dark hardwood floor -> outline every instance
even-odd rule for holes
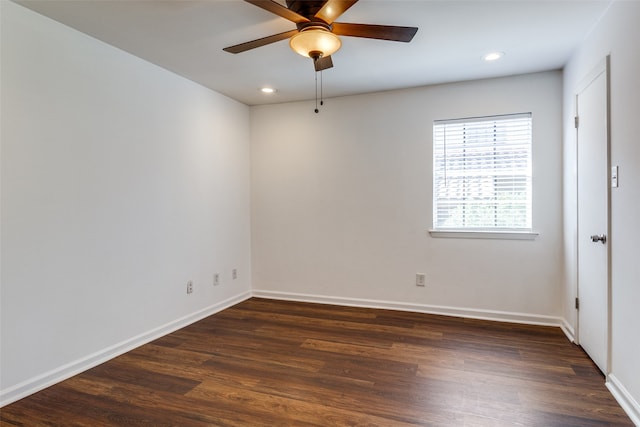
[[[403,312],[255,299],[251,299],[1,409],[0,425],[125,426],[459,426],[633,426],[607,389],[603,377],[581,349],[569,342],[559,328],[518,325]]]

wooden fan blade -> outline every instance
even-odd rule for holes
[[[338,35],[377,39],[393,41],[410,42],[419,28],[415,27],[407,27],[380,25],[364,24],[343,23],[334,22],[332,32]]]
[[[331,68],[333,67],[333,64],[331,56],[327,56],[325,57],[321,57],[317,59],[314,60],[314,64],[315,70],[316,72]]]
[[[310,20],[303,16],[272,0],[244,0],[247,2],[279,16],[293,22],[297,24],[302,23],[310,22]]]
[[[333,23],[337,18],[358,1],[359,0],[328,0],[323,6],[315,15],[316,18],[319,18],[329,24]]]
[[[282,40],[287,39],[298,33],[297,29],[262,38],[251,41],[228,47],[224,48],[224,51],[236,54],[252,49],[263,46]]]

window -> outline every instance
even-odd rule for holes
[[[532,185],[531,147],[532,135],[532,118],[530,113],[451,120],[435,121],[433,128],[434,138],[433,225],[434,231],[503,231],[530,232],[532,227],[531,201]]]

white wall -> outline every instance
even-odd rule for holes
[[[73,372],[250,295],[249,108],[126,53],[41,16],[11,2],[1,1],[2,22],[1,239],[1,402],[6,402]],[[222,274],[222,284],[214,289],[212,282],[214,271]],[[193,280],[195,292],[187,296],[186,280]],[[231,268],[238,268],[239,278],[231,281]]]
[[[565,215],[567,275],[565,294],[572,299],[576,294],[576,254],[575,243],[576,217],[575,134],[572,124],[575,107],[574,97],[579,83],[606,55],[610,54],[611,108],[611,163],[619,166],[619,187],[611,190],[611,215],[612,229],[609,238],[612,254],[612,353],[609,386],[640,426],[640,335],[637,330],[640,323],[640,311],[637,306],[640,299],[640,192],[640,144],[638,138],[640,134],[640,122],[637,117],[640,112],[640,50],[637,45],[640,38],[640,1],[615,1],[605,16],[568,63],[564,72],[564,99],[565,204],[568,208]],[[568,303],[565,308],[565,317],[575,323],[575,312]]]
[[[251,107],[252,153],[252,248],[254,292],[261,295],[361,303],[401,303],[390,306],[432,310],[438,305],[452,308],[444,311],[496,317],[495,311],[507,318],[555,323],[561,314],[562,226],[561,120],[562,84],[560,71],[332,99],[315,115],[312,102]],[[539,236],[535,241],[448,239],[429,236],[432,214],[432,124],[433,120],[531,111],[533,115],[533,162],[534,166],[533,225]],[[419,288],[414,285],[417,271],[427,274],[427,287]]]

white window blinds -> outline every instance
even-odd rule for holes
[[[507,230],[530,231],[532,226],[531,209],[532,168],[531,159],[532,121],[530,113],[452,120],[435,121],[433,129],[434,135],[433,226],[435,230],[465,230],[492,231]]]

